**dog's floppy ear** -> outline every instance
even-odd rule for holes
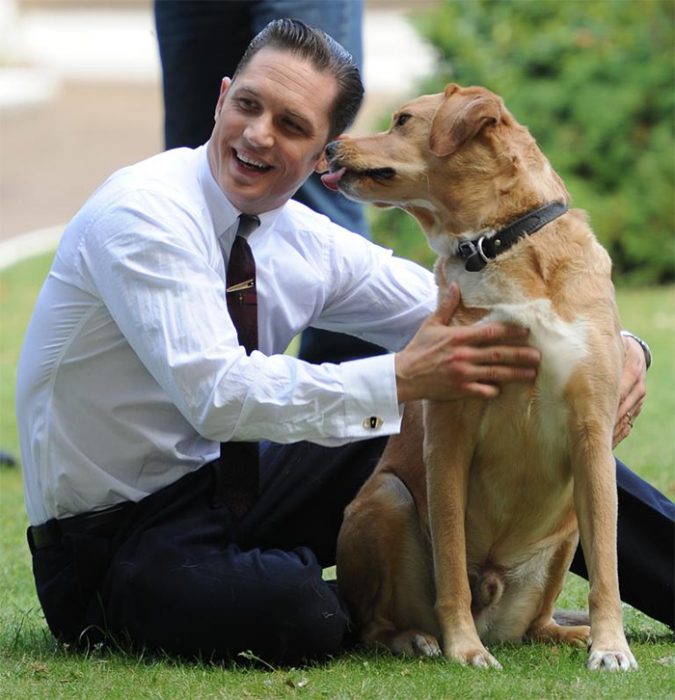
[[[475,88],[465,91],[455,84],[448,84],[444,92],[444,100],[434,115],[429,140],[429,146],[433,155],[440,157],[451,155],[463,144],[478,134],[486,125],[499,123],[503,112],[503,104],[500,98],[483,88]]]

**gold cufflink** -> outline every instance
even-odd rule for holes
[[[372,429],[372,430],[380,428],[383,424],[382,418],[375,416],[371,416],[364,419],[362,424],[365,429]]]

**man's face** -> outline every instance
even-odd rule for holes
[[[287,201],[316,167],[328,139],[330,111],[338,90],[337,82],[331,74],[318,72],[310,62],[286,51],[264,48],[259,51],[233,81],[224,78],[216,110],[216,123],[208,147],[209,162],[213,174],[224,193],[236,208],[247,214],[257,214],[277,208]]]

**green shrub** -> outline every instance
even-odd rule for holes
[[[631,283],[665,283],[675,279],[674,197],[675,173],[675,144],[674,140],[675,78],[675,4],[670,0],[588,0],[582,2],[503,0],[448,0],[415,20],[421,32],[439,53],[438,68],[419,90],[423,92],[439,92],[447,82],[483,85],[503,96],[515,118],[527,125],[569,188],[575,205],[589,211],[595,232],[613,257],[616,281]],[[382,241],[403,238],[408,230],[401,220],[402,215],[373,214],[375,237]],[[415,255],[425,257],[423,240]]]

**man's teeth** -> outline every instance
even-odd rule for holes
[[[261,162],[259,162],[251,158],[238,153],[237,154],[237,159],[244,164],[248,166],[253,167],[260,169],[269,169],[271,166]]]

